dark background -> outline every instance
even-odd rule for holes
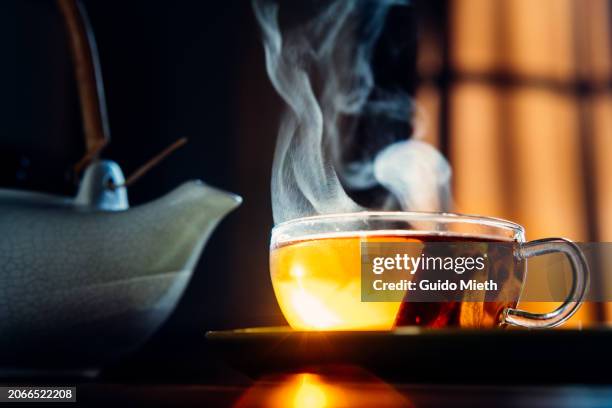
[[[243,196],[244,204],[224,220],[209,241],[186,292],[169,321],[140,352],[113,366],[107,377],[146,380],[160,378],[183,381],[217,375],[210,369],[214,359],[206,348],[204,336],[205,330],[286,324],[274,299],[268,272],[268,245],[272,221],[269,184],[278,119],[283,106],[267,78],[260,37],[249,1],[150,1],[86,0],[85,4],[96,36],[106,94],[112,141],[101,156],[119,163],[126,175],[181,136],[189,138],[189,143],[151,171],[128,190],[132,206],[160,197],[187,179],[198,179]],[[72,195],[76,188],[69,171],[84,152],[79,108],[72,64],[61,17],[53,0],[0,1],[1,48],[5,63],[0,65],[3,94],[0,99],[0,186]],[[412,9],[393,9],[375,54],[375,73],[386,85],[412,92],[414,85],[414,62],[416,34]]]

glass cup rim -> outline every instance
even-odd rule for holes
[[[335,213],[301,217],[285,221],[275,225],[272,229],[272,242],[275,242],[275,236],[279,234],[283,230],[306,223],[310,223],[320,221],[330,221],[344,219],[371,219],[386,220],[408,219],[412,221],[449,222],[471,224],[501,229],[499,230],[511,231],[514,237],[520,241],[525,241],[525,228],[521,225],[511,221],[496,217],[450,212],[405,211],[360,211],[356,212]]]

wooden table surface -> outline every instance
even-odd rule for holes
[[[612,386],[557,385],[535,386],[519,385],[446,385],[424,384],[389,384],[379,379],[362,375],[337,377],[308,373],[296,373],[265,378],[246,385],[165,385],[161,384],[137,385],[103,384],[92,383],[77,386],[77,401],[100,406],[131,406],[135,405],[158,406],[241,407],[415,407],[423,408],[432,407],[503,407],[572,408],[593,407],[612,408]]]

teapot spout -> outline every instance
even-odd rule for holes
[[[242,203],[242,198],[235,194],[224,191],[208,185],[199,180],[193,180],[184,183],[166,195],[148,205],[157,206],[166,211],[170,217],[187,218],[193,223],[203,226],[210,223],[218,223],[223,217],[236,208]]]
[[[190,181],[184,183],[166,195],[154,201],[134,209],[135,218],[149,225],[143,229],[149,230],[148,239],[154,241],[148,246],[150,250],[155,252],[162,258],[157,260],[166,266],[161,269],[167,269],[172,264],[174,268],[189,269],[195,265],[202,249],[214,229],[224,216],[240,205],[242,201],[242,197],[210,186],[200,181]]]

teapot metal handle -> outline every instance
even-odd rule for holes
[[[63,17],[71,50],[80,102],[82,121],[85,138],[86,154],[74,165],[74,171],[77,175],[92,161],[98,157],[101,151],[110,141],[110,133],[102,77],[97,48],[92,28],[84,7],[80,0],[55,0]]]

